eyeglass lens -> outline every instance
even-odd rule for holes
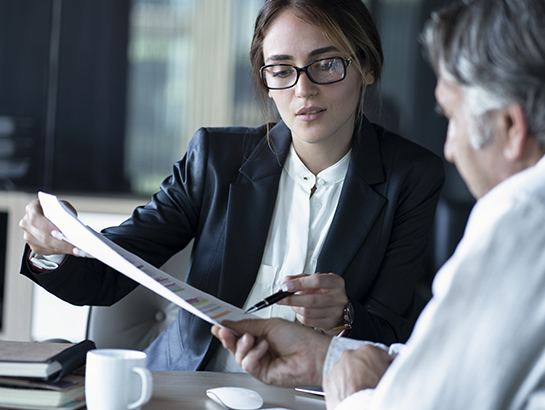
[[[289,88],[295,85],[298,80],[301,71],[304,71],[312,82],[319,84],[328,84],[340,81],[344,79],[346,67],[345,61],[339,57],[316,60],[303,68],[299,68],[289,65],[280,64],[265,66],[262,69],[262,75],[265,85],[271,89],[278,89]]]

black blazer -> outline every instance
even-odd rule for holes
[[[202,128],[195,134],[183,159],[174,165],[172,175],[163,182],[160,189],[146,206],[137,208],[130,219],[119,226],[103,230],[106,236],[156,266],[160,266],[194,238],[191,263],[186,278],[188,283],[235,305],[243,305],[254,283],[260,264],[275,204],[280,175],[291,141],[290,129],[281,121],[270,130],[270,142],[266,138],[266,126],[255,128]],[[334,272],[345,278],[347,294],[355,307],[355,323],[350,337],[389,343],[400,341],[413,312],[416,285],[421,273],[423,259],[444,177],[442,160],[421,147],[366,121],[353,139],[351,159],[335,215],[317,263],[317,272]],[[34,275],[25,256],[21,272],[52,293],[73,304],[111,305],[135,288],[134,282],[95,260],[76,258],[69,256],[58,270]],[[220,344],[210,335],[210,325],[181,308],[177,318],[147,349],[150,369],[189,370],[203,369]]]

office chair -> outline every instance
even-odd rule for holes
[[[92,306],[89,310],[86,338],[95,342],[97,348],[119,348],[139,350],[145,350],[153,341],[176,317],[179,307],[173,303],[140,285],[128,295],[113,305],[108,307],[98,306]],[[175,255],[160,268],[176,278],[184,280],[189,263],[192,246],[191,242],[186,248]]]

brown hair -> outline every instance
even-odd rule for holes
[[[260,11],[256,20],[250,55],[253,77],[257,93],[265,108],[267,104],[267,90],[260,79],[260,68],[264,65],[263,42],[268,30],[279,15],[288,9],[304,21],[320,28],[325,37],[335,45],[342,53],[353,58],[355,66],[361,77],[363,86],[357,112],[356,123],[363,117],[363,99],[366,86],[365,73],[372,73],[376,85],[381,78],[384,57],[379,33],[373,18],[362,0],[267,0]]]

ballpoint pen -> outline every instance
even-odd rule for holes
[[[294,294],[295,293],[283,291],[278,291],[278,292],[272,295],[267,297],[256,304],[252,307],[248,309],[245,313],[252,313],[274,304],[283,299]]]

